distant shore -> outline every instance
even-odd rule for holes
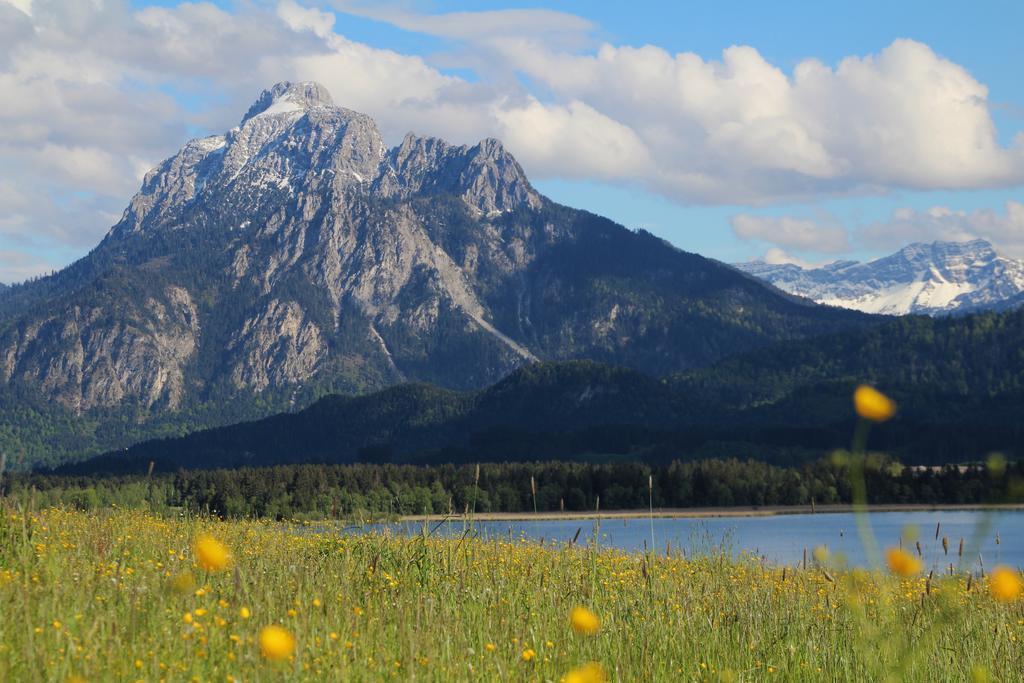
[[[854,509],[848,505],[809,505],[790,506],[748,506],[692,508],[660,508],[652,510],[631,510],[540,512],[505,513],[501,512],[480,512],[468,515],[461,514],[451,515],[432,514],[428,515],[406,515],[399,518],[400,522],[431,522],[447,520],[462,520],[471,518],[477,521],[541,521],[610,519],[682,518],[763,517],[789,515],[851,513]],[[977,504],[881,504],[869,506],[869,512],[972,511],[988,510],[1009,511],[1024,511],[1024,504],[983,505]]]

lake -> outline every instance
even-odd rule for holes
[[[708,518],[656,518],[652,521],[644,518],[571,519],[526,521],[476,521],[474,532],[484,539],[523,538],[536,541],[568,543],[581,528],[578,544],[591,543],[596,535],[600,545],[633,552],[652,545],[659,552],[700,552],[722,547],[735,555],[746,553],[772,563],[793,565],[802,561],[806,549],[809,557],[816,546],[826,546],[833,557],[842,555],[849,566],[866,566],[868,562],[852,512]],[[873,512],[869,519],[881,549],[898,545],[902,536],[904,546],[916,553],[915,542],[920,542],[926,567],[940,572],[948,569],[950,562],[965,570],[979,568],[979,554],[987,569],[1000,564],[1024,567],[1024,511],[972,511]],[[428,524],[437,536],[456,537],[465,533],[466,526],[462,520]],[[423,522],[376,525],[399,533],[418,534],[422,532]],[[957,557],[961,537],[965,547],[962,564]],[[948,555],[942,550],[942,536],[950,538]],[[935,536],[937,523],[941,526],[938,540]]]

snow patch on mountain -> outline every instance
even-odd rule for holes
[[[1024,262],[1000,256],[988,241],[982,240],[963,242],[914,243],[889,256],[869,262],[839,261],[817,268],[804,268],[794,264],[769,264],[762,261],[734,264],[738,268],[787,292],[814,300],[819,303],[873,313],[900,315],[914,313],[933,315],[968,312],[984,309],[1000,310],[1018,305],[1024,290]]]

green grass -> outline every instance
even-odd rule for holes
[[[23,512],[7,506],[0,525],[0,681],[128,680],[165,681],[401,680],[418,681],[558,681],[574,667],[596,660],[612,681],[788,681],[971,680],[1021,680],[1024,664],[1019,643],[1024,636],[1022,602],[995,602],[983,579],[974,579],[968,592],[965,577],[902,579],[879,573],[771,567],[714,554],[691,558],[628,554],[589,547],[543,547],[532,543],[317,533],[309,526],[182,517],[168,519],[130,510]],[[233,551],[232,567],[208,574],[196,567],[191,545],[201,533],[211,533]],[[298,639],[294,657],[278,663],[262,658],[257,640],[261,627],[281,624]],[[570,629],[568,613],[575,605],[589,606],[603,621],[597,636],[578,635]]]

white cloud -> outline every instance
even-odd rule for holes
[[[895,209],[886,220],[845,227],[838,218],[826,212],[819,212],[813,217],[735,215],[731,220],[733,231],[740,239],[764,242],[774,245],[764,257],[768,263],[805,263],[786,251],[795,250],[807,253],[825,254],[846,252],[855,247],[870,251],[893,251],[913,242],[986,240],[992,243],[1000,254],[1024,259],[1024,202],[1007,201],[1002,212],[992,209],[956,210],[943,206],[935,206],[922,210],[903,208]]]
[[[500,125],[500,136],[528,168],[544,167],[547,174],[571,177],[592,177],[621,180],[632,174],[639,176],[649,167],[651,160],[645,145],[632,129],[602,114],[583,102],[573,101],[564,106],[545,105],[531,98],[529,102],[512,106],[494,106],[494,116]]]
[[[409,11],[399,5],[377,2],[368,4],[343,0],[329,0],[327,4],[347,14],[383,21],[407,31],[483,44],[496,38],[529,36],[543,39],[548,45],[555,44],[565,47],[578,47],[588,41],[588,34],[596,28],[592,22],[580,16],[558,11],[543,9],[516,9],[452,12],[437,14],[426,14]]]
[[[32,16],[32,0],[0,0],[0,3],[5,3],[18,10],[28,16]]]
[[[805,260],[794,256],[782,249],[777,247],[772,247],[767,250],[761,260],[768,264],[776,265],[793,264],[806,269],[813,269],[824,265],[827,261],[818,262]]]
[[[335,21],[334,15],[328,12],[323,12],[315,8],[307,8],[297,4],[294,0],[281,0],[277,6],[277,15],[292,29],[296,31],[308,30],[322,38],[326,38],[331,34]]]
[[[523,41],[507,43],[504,58],[561,97],[577,99],[634,130],[655,154],[655,163],[645,180],[650,188],[682,201],[757,203],[838,193],[875,192],[895,187],[916,189],[973,188],[1024,182],[1024,147],[1000,147],[987,102],[987,89],[960,66],[935,54],[927,45],[899,39],[876,55],[847,58],[833,69],[811,59],[800,63],[790,76],[768,62],[752,46],[725,49],[721,61],[707,61],[692,53],[671,54],[653,45],[638,48],[603,45],[593,56],[552,52]]]
[[[792,249],[823,253],[841,253],[850,249],[847,231],[833,218],[825,214],[819,215],[816,219],[785,216],[757,216],[746,214],[738,214],[730,219],[733,232],[738,237],[744,240],[757,240]]]
[[[1024,258],[1024,203],[1007,201],[1003,212],[991,209],[982,209],[971,211],[954,210],[943,206],[935,206],[923,211],[902,208],[894,211],[888,220],[869,224],[858,229],[858,238],[867,246],[880,249],[898,248],[909,242],[942,240],[947,241],[961,241],[979,238],[988,240],[995,245],[1000,253],[1017,258]]]

